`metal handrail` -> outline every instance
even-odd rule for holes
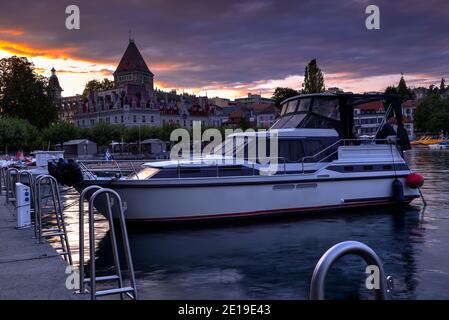
[[[309,156],[303,157],[301,162],[302,164],[302,170],[304,175],[304,166],[305,160],[309,159],[313,159],[332,148],[338,145],[339,147],[342,142],[345,144],[342,146],[346,146],[345,142],[361,142],[365,141],[374,142],[378,141],[381,142],[390,142],[390,140],[386,139],[374,139],[370,138],[362,139],[358,138],[360,139],[341,139],[321,150],[317,153],[311,156]],[[322,159],[321,159],[316,163],[320,163],[324,160],[328,158],[338,152],[338,147],[337,150],[336,150]]]
[[[137,299],[137,293],[133,263],[131,257],[131,253],[129,244],[122,200],[117,192],[111,189],[102,188],[94,192],[89,201],[89,238],[90,260],[90,289],[91,299],[95,300],[97,296],[102,296],[114,294],[120,294],[120,297],[123,298],[123,294],[127,294],[131,299]],[[96,277],[95,256],[95,242],[94,211],[94,204],[97,197],[104,194],[106,196],[107,210],[107,216],[110,228],[112,248],[116,275],[103,277]],[[122,277],[114,226],[114,218],[112,212],[112,207],[114,204],[118,206],[119,214],[119,220],[125,256],[127,266],[131,284],[131,287],[124,287]],[[96,282],[99,280],[117,280],[120,288],[105,290],[100,292],[96,291]],[[113,203],[111,200],[111,196],[114,201]]]
[[[79,161],[76,162],[80,165],[80,166],[82,170],[83,170],[89,174],[90,174],[91,177],[96,179],[96,175],[93,174],[89,168],[87,168],[86,164],[85,166],[83,162]]]
[[[317,264],[314,270],[311,282],[310,293],[310,299],[315,300],[325,300],[325,280],[328,273],[331,268],[336,262],[339,259],[344,256],[351,254],[357,255],[363,258],[368,265],[374,265],[378,267],[379,271],[379,289],[374,289],[376,298],[380,300],[387,300],[387,281],[391,282],[391,278],[387,279],[380,259],[376,253],[369,247],[363,243],[356,241],[344,241],[346,242],[341,242],[328,249],[320,259]]]
[[[387,121],[388,116],[392,110],[393,106],[392,107],[392,103],[390,103],[380,125],[378,127],[374,136],[375,137],[377,136],[379,132],[386,123]]]
[[[62,254],[60,253],[71,266],[73,263],[67,233],[64,217],[57,180],[52,175],[39,175],[35,180],[34,186],[35,204],[35,233],[38,243],[41,243],[42,239],[56,236],[60,238]],[[43,200],[42,196],[42,186],[44,182],[47,182],[49,186],[55,212],[54,211],[57,227],[57,229],[49,229],[43,230],[42,225],[42,209],[41,200]]]
[[[19,181],[20,177],[20,172],[17,168],[11,167],[6,170],[6,203],[12,202],[12,201],[10,197],[11,195],[15,200],[16,196],[15,191],[15,187],[14,183]],[[15,181],[13,181],[12,176],[12,172],[15,172]]]
[[[341,139],[321,150],[314,155],[303,157],[300,162],[293,162],[301,164],[302,174],[305,174],[305,166],[306,160],[315,158],[319,156],[341,144],[346,145],[350,142],[361,142],[366,141],[371,143],[374,142],[392,142],[387,139],[377,139],[368,138],[364,139]],[[188,161],[197,161],[215,163],[217,173],[216,177],[219,177],[219,162],[225,165],[227,161],[234,163],[238,161],[248,162],[260,160],[260,158],[239,158],[219,159],[198,157],[200,158],[189,158]],[[87,172],[96,179],[96,175],[92,172],[100,172],[115,170],[112,168],[88,168],[86,164],[96,164],[100,165],[105,164],[111,164],[111,162],[107,160],[86,160],[82,161],[78,161],[82,169]],[[158,160],[114,160],[113,164],[115,169],[119,171],[122,176],[124,170],[120,167],[120,163],[130,164],[130,171],[139,179],[136,169],[134,165],[136,163],[144,164],[145,163],[158,162]],[[283,166],[283,174],[287,173],[286,166],[288,161],[283,157],[270,157],[271,162],[273,159],[282,160],[277,163]],[[181,170],[184,164],[179,160],[177,160],[176,170],[178,179],[181,179]],[[315,163],[321,163],[338,152],[338,147],[337,149]],[[252,164],[253,169],[254,169],[254,164]],[[254,175],[255,175],[255,170],[253,170]]]
[[[6,178],[5,180],[6,171],[7,167],[0,167],[0,195],[2,194],[4,189],[6,190]]]

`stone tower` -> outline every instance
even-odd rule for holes
[[[150,71],[145,61],[137,47],[133,39],[130,38],[128,46],[117,68],[114,73],[114,80],[116,88],[122,88],[128,84],[144,85],[148,93],[153,93],[153,88],[154,74]]]

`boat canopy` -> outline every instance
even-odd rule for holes
[[[333,93],[316,93],[299,95],[285,100],[281,103],[282,107],[280,118],[270,129],[299,128],[334,128],[339,134],[341,139],[355,139],[354,130],[354,108],[360,105],[376,101],[382,101],[386,111],[388,111],[387,120],[395,116],[397,127],[397,134],[402,151],[410,149],[410,144],[408,136],[403,124],[401,104],[399,95],[373,94]],[[377,138],[385,138],[393,132],[387,121],[382,128],[380,128]]]

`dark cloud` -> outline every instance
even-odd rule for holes
[[[92,1],[24,1],[4,1],[0,15],[0,30],[21,29],[24,33],[19,38],[31,46],[57,49],[72,48],[71,54],[84,59],[105,61],[117,63],[127,44],[129,28],[151,69],[155,69],[157,80],[183,87],[198,87],[219,83],[232,84],[284,78],[290,75],[301,74],[306,62],[315,57],[326,73],[352,73],[354,77],[378,76],[387,74],[418,73],[439,77],[448,74],[449,64],[449,0],[422,0],[375,0],[381,11],[381,30],[369,31],[365,28],[365,7],[372,3],[362,0],[329,1],[323,0],[288,1],[266,0],[239,1],[229,0],[179,1],[166,0]],[[65,6],[76,3],[81,9],[81,31],[70,31],[65,29]],[[14,36],[0,33],[0,38]]]

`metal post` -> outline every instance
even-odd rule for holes
[[[96,185],[94,185],[86,188],[81,192],[79,202],[79,277],[80,289],[80,293],[85,293],[84,284],[85,277],[84,276],[84,201],[87,193],[94,189],[97,190],[102,188]]]
[[[310,295],[311,300],[325,300],[325,280],[328,272],[335,262],[342,257],[349,254],[354,254],[363,258],[368,265],[376,265],[379,269],[379,279],[380,277],[379,289],[374,289],[375,291],[376,298],[380,300],[387,300],[387,287],[385,273],[380,259],[372,249],[363,243],[356,241],[346,241],[337,244],[327,250],[318,262],[313,273],[311,282]]]
[[[7,172],[6,179],[6,184],[7,188],[6,195],[6,202],[7,204],[12,201],[11,197],[15,199],[16,195],[15,194],[15,182],[17,182],[19,178],[20,173],[18,169],[14,168],[8,168],[6,172]],[[16,173],[15,174],[15,179],[13,179],[12,172]]]

